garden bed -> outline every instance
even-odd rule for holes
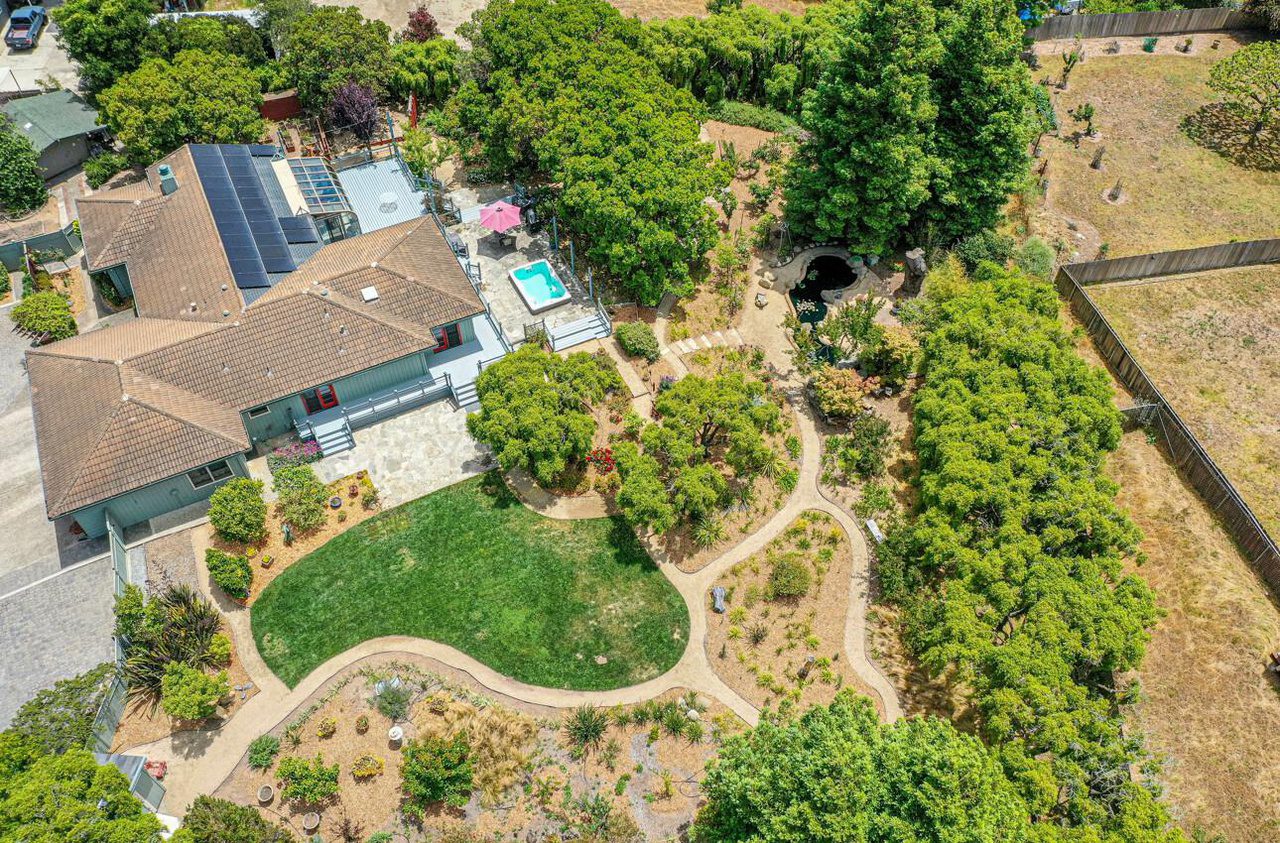
[[[522,505],[494,471],[387,511],[327,542],[274,579],[253,605],[252,624],[260,655],[291,686],[329,658],[367,639],[390,635],[413,635],[454,646],[517,680],[549,687],[603,689],[630,685],[659,675],[678,661],[688,638],[689,620],[682,599],[645,553],[629,527],[618,517],[565,521],[543,518]]]
[[[232,691],[227,703],[219,707],[216,717],[205,721],[183,721],[172,718],[157,703],[154,707],[147,701],[132,702],[127,705],[118,725],[113,739],[111,752],[121,752],[137,746],[148,744],[179,732],[210,731],[219,728],[233,717],[244,704],[259,692],[241,661],[238,642],[231,625],[224,623],[220,631],[232,641],[231,662],[217,670],[226,670]]]
[[[727,684],[758,707],[782,705],[800,711],[816,704],[828,704],[846,684],[874,697],[849,667],[844,648],[844,635],[852,569],[852,553],[849,538],[833,517],[820,511],[807,511],[762,550],[726,571],[713,585],[726,588],[726,613],[720,615],[708,603],[706,651],[711,665]],[[798,565],[808,582],[804,595],[792,597],[773,593],[771,574],[777,565]],[[806,679],[799,676],[812,656]]]
[[[286,822],[301,833],[303,814],[315,808],[280,800],[276,764],[287,755],[310,759],[321,753],[326,764],[339,765],[339,794],[322,805],[320,833],[327,839],[340,839],[344,817],[360,828],[361,841],[378,830],[406,832],[416,841],[464,825],[478,836],[502,835],[510,839],[545,839],[549,834],[576,836],[586,815],[577,800],[599,794],[612,815],[628,815],[648,839],[669,839],[692,817],[701,796],[697,783],[720,738],[743,728],[737,717],[712,700],[698,699],[701,735],[695,740],[660,724],[654,741],[650,714],[642,724],[631,722],[637,708],[656,713],[661,702],[608,710],[608,725],[595,748],[583,759],[571,753],[562,721],[570,712],[520,702],[479,689],[467,675],[420,656],[401,660],[369,659],[348,669],[317,692],[270,733],[281,740],[280,752],[269,770],[251,770],[246,755],[215,795],[258,808],[269,819]],[[388,745],[387,732],[393,722],[375,706],[375,682],[395,676],[411,695],[405,716],[395,721],[409,738],[469,736],[475,789],[460,807],[434,806],[421,821],[406,822],[401,815],[401,751]],[[365,754],[384,760],[383,772],[362,782],[350,775],[354,762]],[[683,691],[671,691],[659,699],[683,715],[688,703]],[[264,783],[277,789],[270,805],[260,805],[257,791]],[[331,720],[335,729],[330,737],[319,737],[321,723]],[[367,718],[368,728],[362,734],[356,727],[359,717]]]

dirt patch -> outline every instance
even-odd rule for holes
[[[1280,767],[1274,762],[1273,738],[1280,730],[1280,689],[1264,670],[1268,653],[1280,644],[1280,612],[1268,591],[1195,492],[1182,481],[1161,447],[1150,443],[1142,431],[1127,433],[1108,464],[1108,473],[1120,486],[1118,502],[1144,532],[1145,563],[1135,571],[1154,587],[1159,605],[1167,614],[1155,627],[1139,675],[1143,696],[1130,721],[1147,736],[1148,747],[1165,760],[1162,778],[1168,797],[1185,829],[1201,827],[1239,843],[1274,841],[1280,833]]]
[[[830,703],[840,689],[849,686],[876,699],[848,667],[848,657],[842,646],[851,579],[852,555],[848,536],[831,515],[816,510],[803,513],[763,550],[729,569],[713,585],[725,588],[726,613],[720,615],[708,607],[706,649],[709,662],[725,682],[758,707],[784,707],[799,710]],[[771,597],[770,576],[777,565],[798,564],[812,581],[805,594],[796,598]]]
[[[597,746],[583,758],[570,753],[562,726],[564,712],[487,693],[465,675],[418,656],[402,660],[370,659],[351,667],[322,688],[271,732],[282,740],[280,757],[322,755],[326,764],[339,764],[341,793],[321,809],[321,833],[328,839],[339,839],[344,818],[361,827],[361,840],[378,830],[401,831],[416,841],[464,824],[480,835],[500,834],[515,839],[545,839],[549,834],[571,835],[589,813],[581,799],[598,793],[612,814],[630,816],[648,839],[667,839],[692,818],[700,799],[699,780],[722,738],[743,728],[740,721],[716,702],[696,698],[698,734],[688,734],[690,699],[683,691],[671,691],[651,703],[608,710],[609,727]],[[407,737],[469,735],[476,784],[471,799],[460,809],[433,808],[422,824],[405,824],[401,816],[399,751],[388,743],[387,730],[393,723],[373,705],[375,681],[395,676],[413,693],[409,716],[398,722]],[[251,771],[245,757],[215,795],[251,806],[299,831],[306,808],[281,801],[274,771]],[[352,765],[364,754],[383,760],[383,772],[359,783],[351,774]],[[266,783],[277,789],[270,805],[258,804],[257,789]],[[330,737],[320,738],[320,725],[331,719],[334,727]],[[673,735],[667,720],[680,721],[681,736]],[[368,718],[368,730],[358,730],[360,717]]]
[[[1051,91],[1060,128],[1057,136],[1044,136],[1040,147],[1047,164],[1047,203],[1052,211],[1033,221],[1032,229],[1067,254],[1076,253],[1079,259],[1092,259],[1098,250],[1077,236],[1062,232],[1064,221],[1086,221],[1097,229],[1099,245],[1106,244],[1108,256],[1124,256],[1275,235],[1275,220],[1280,217],[1280,173],[1243,167],[1191,139],[1182,123],[1216,98],[1206,85],[1210,66],[1241,47],[1250,38],[1233,33],[1195,34],[1190,55],[1172,51],[1182,39],[1160,38],[1155,55],[1141,52],[1141,39],[1118,39],[1120,52],[1108,55],[1110,39],[1086,41],[1085,58],[1071,74],[1068,91],[1059,91],[1064,43],[1038,45],[1043,65],[1034,75],[1054,82]],[[1085,126],[1070,113],[1086,102],[1095,107],[1094,125],[1103,137],[1096,143],[1076,137]],[[1102,196],[1119,181],[1127,201],[1121,204],[1109,203]],[[1100,146],[1105,148],[1101,170],[1090,166]]]
[[[1271,535],[1280,535],[1280,432],[1274,412],[1280,405],[1280,266],[1261,266],[1184,275],[1157,280],[1090,287],[1091,296],[1177,411],[1242,494]]]

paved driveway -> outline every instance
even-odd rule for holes
[[[73,63],[56,42],[57,25],[50,18],[35,48],[30,50],[16,51],[1,43],[0,67],[9,68],[24,87],[42,78],[52,77],[64,88],[76,90],[78,86],[78,73]],[[3,16],[2,28],[7,32],[8,24],[7,5],[0,4],[0,12]],[[45,0],[44,5],[48,11],[61,5],[61,0]]]

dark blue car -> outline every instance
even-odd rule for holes
[[[34,48],[47,21],[47,14],[44,8],[37,6],[27,6],[11,12],[8,30],[5,37],[5,44],[13,49],[22,50]]]

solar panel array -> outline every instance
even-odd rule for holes
[[[310,215],[301,215],[299,216],[284,216],[277,218],[286,240],[289,244],[319,243],[319,236]]]
[[[271,205],[253,162],[254,156],[275,155],[274,147],[263,145],[191,145],[191,153],[236,283],[242,289],[271,287],[272,282],[267,273],[287,273],[297,268],[287,243],[315,241],[289,241],[276,212]]]

